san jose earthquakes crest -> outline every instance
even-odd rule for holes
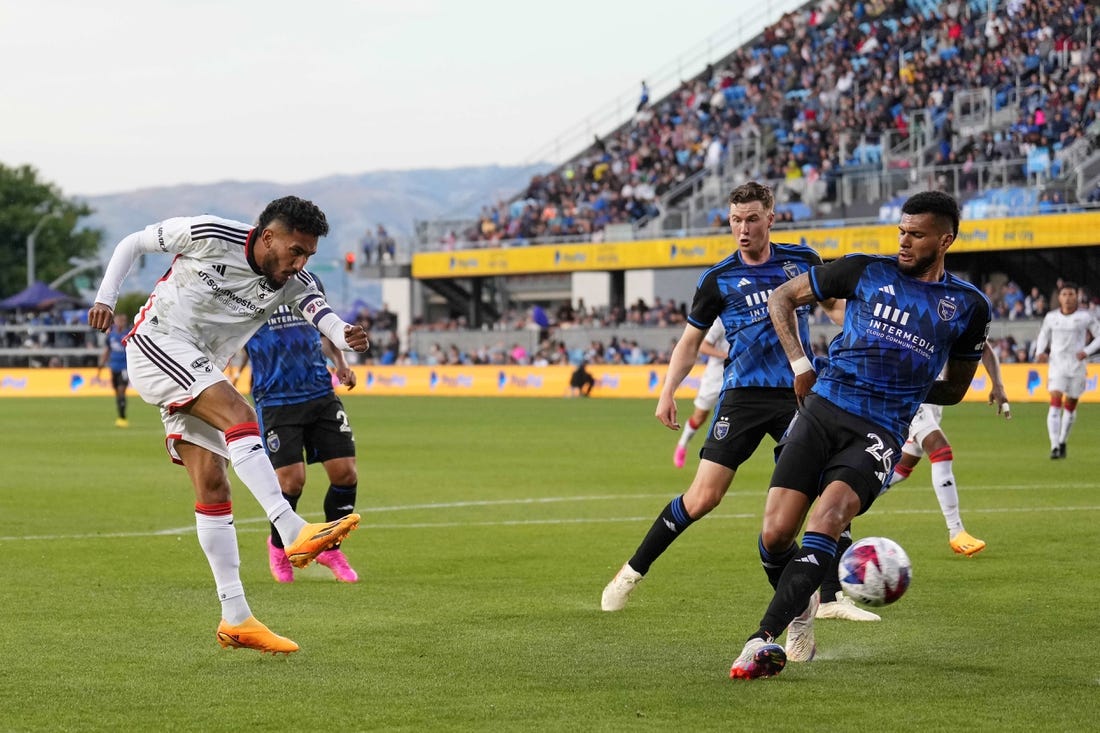
[[[730,426],[728,417],[722,416],[714,423],[713,436],[716,440],[722,440],[729,434]]]
[[[279,450],[281,443],[279,436],[274,430],[267,432],[266,441],[267,448],[269,453],[275,453]]]

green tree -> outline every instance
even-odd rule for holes
[[[103,235],[103,231],[84,227],[77,229],[78,220],[93,213],[85,203],[65,199],[57,186],[39,179],[38,172],[28,164],[13,169],[0,163],[0,297],[7,297],[23,290],[27,285],[27,244],[29,236],[38,228],[35,238],[34,279],[49,283],[73,268],[68,259],[74,257],[88,258],[97,256]],[[74,284],[70,281],[59,287],[70,292]]]

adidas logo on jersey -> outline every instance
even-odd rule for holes
[[[740,288],[751,284],[750,280],[744,277],[742,277],[737,283],[737,287]]]
[[[879,292],[883,292],[893,296],[895,295],[895,291],[891,283],[879,288]]]
[[[877,318],[888,320],[900,325],[906,325],[910,317],[909,313],[893,307],[879,303],[876,303],[872,314]]]
[[[772,289],[767,289],[765,290],[756,292],[749,295],[745,296],[745,301],[749,308],[766,304],[768,298],[773,291]]]

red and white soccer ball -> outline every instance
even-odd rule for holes
[[[881,606],[896,602],[906,591],[911,581],[911,565],[907,553],[895,542],[885,537],[866,537],[852,544],[841,557],[838,570],[840,583],[845,593],[856,601],[871,606]]]

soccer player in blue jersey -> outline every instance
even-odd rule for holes
[[[956,404],[965,396],[983,351],[992,310],[981,290],[945,271],[944,258],[958,232],[960,214],[957,200],[945,193],[930,190],[910,197],[902,206],[897,257],[851,255],[813,269],[776,288],[767,301],[772,321],[793,372],[799,410],[779,445],[758,544],[762,564],[775,593],[759,625],[730,669],[731,679],[750,679],[778,674],[787,660],[809,661],[816,650],[812,626],[818,602],[817,589],[834,561],[838,539],[854,517],[866,511],[884,487],[899,456],[901,445],[920,403]],[[830,345],[828,362],[817,375],[808,356],[805,325],[798,314],[809,302],[845,298],[844,328]],[[773,640],[787,630],[786,653]],[[801,546],[795,537],[805,521]]]
[[[779,441],[797,408],[789,364],[768,314],[768,295],[776,288],[823,262],[812,249],[799,245],[772,243],[769,232],[774,219],[774,199],[769,187],[750,181],[733,190],[729,197],[729,221],[738,251],[703,273],[699,281],[684,333],[674,347],[656,410],[657,419],[672,430],[679,430],[675,392],[695,364],[701,346],[716,317],[723,322],[730,352],[722,389],[692,485],[663,509],[636,550],[602,592],[601,607],[605,612],[624,609],[629,595],[648,572],[652,563],[693,523],[715,508],[726,494],[740,465],[754,453],[766,434]],[[810,351],[808,321],[809,303],[794,314],[803,327],[804,348]],[[830,300],[823,305],[837,312],[840,305]]]
[[[245,353],[252,369],[252,396],[256,406],[265,447],[277,475],[283,495],[295,510],[306,482],[306,463],[322,463],[330,483],[323,504],[326,521],[333,521],[354,511],[357,492],[357,472],[354,437],[344,406],[335,392],[326,359],[331,360],[337,380],[350,389],[356,385],[356,374],[348,365],[342,352],[291,308],[282,305],[246,344]],[[267,541],[270,571],[277,582],[288,583],[294,580],[293,567],[285,552],[283,540],[273,524]],[[354,583],[358,578],[338,544],[316,556],[316,561],[330,569],[338,581]],[[321,282],[315,277],[318,288],[324,292]]]
[[[112,387],[115,393],[117,416],[115,423],[116,427],[125,428],[130,425],[126,416],[127,400],[126,392],[129,382],[127,371],[126,351],[124,340],[130,328],[128,315],[122,313],[115,313],[113,321],[113,325],[107,333],[107,341],[98,366],[97,378],[105,366],[111,370],[111,379]]]

